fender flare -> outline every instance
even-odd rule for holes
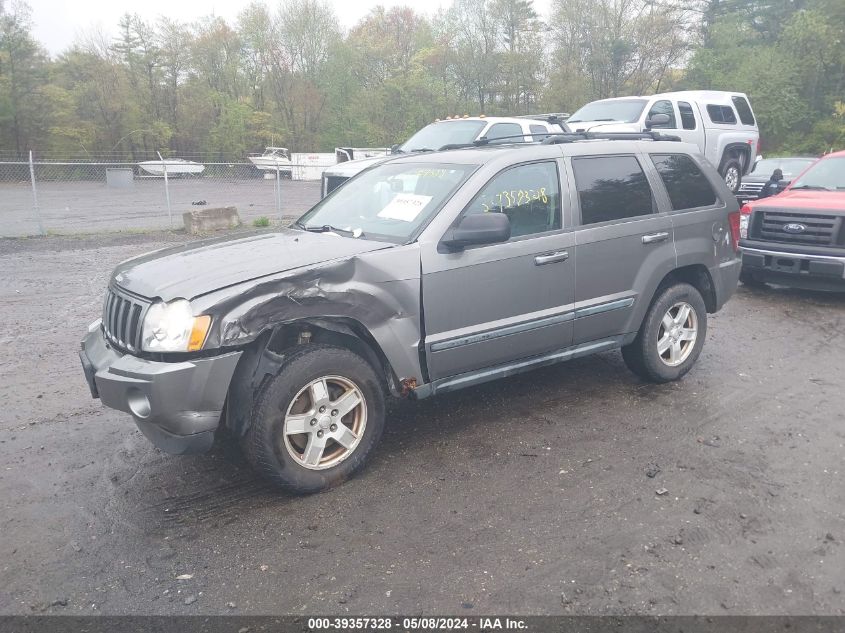
[[[723,148],[718,170],[719,175],[724,176],[723,170],[727,162],[739,155],[745,156],[741,160],[740,158],[742,175],[749,173],[750,166],[750,149],[747,143],[734,142],[728,144]]]

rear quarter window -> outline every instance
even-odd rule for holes
[[[697,126],[696,119],[691,105],[686,102],[678,102],[678,106],[680,114],[683,129],[688,130],[695,130]]]
[[[737,120],[732,107],[720,105],[711,104],[706,106],[709,118],[713,123],[724,124],[736,124]]]
[[[715,205],[717,197],[709,181],[696,163],[688,156],[684,154],[652,154],[651,158],[667,190],[672,206],[675,211]]]

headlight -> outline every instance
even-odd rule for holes
[[[182,298],[166,303],[161,302],[153,304],[148,310],[144,319],[142,335],[142,349],[151,352],[176,352],[195,351],[201,349],[204,343],[211,321],[210,316],[202,316],[194,317],[192,311],[190,303]]]

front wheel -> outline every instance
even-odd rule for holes
[[[622,349],[623,358],[630,369],[645,380],[661,383],[679,379],[689,371],[699,356],[706,336],[707,322],[706,308],[700,292],[690,284],[678,283],[663,289],[652,304],[634,341]]]
[[[277,374],[262,387],[252,414],[251,424],[243,441],[246,456],[254,468],[273,483],[292,492],[301,494],[318,492],[343,482],[360,469],[382,434],[385,417],[384,393],[377,373],[367,361],[349,350],[331,346],[315,344],[293,354]]]
[[[723,176],[726,184],[730,191],[735,195],[739,190],[741,184],[742,174],[742,168],[740,162],[735,159],[730,159],[725,165],[723,169]]]

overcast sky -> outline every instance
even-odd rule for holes
[[[204,15],[218,15],[229,21],[234,21],[241,10],[250,4],[251,0],[134,0],[130,2],[122,0],[28,0],[33,12],[35,37],[55,56],[72,44],[78,35],[95,28],[100,28],[111,34],[115,33],[118,20],[125,13],[137,13],[149,20],[154,20],[160,15],[166,15],[174,19],[190,22]],[[328,0],[337,13],[344,27],[352,26],[378,4],[386,6],[407,5],[421,12],[431,14],[441,6],[449,6],[452,0]],[[535,0],[535,7],[543,15],[549,5],[549,0]],[[275,0],[265,0],[272,6],[276,5]]]

